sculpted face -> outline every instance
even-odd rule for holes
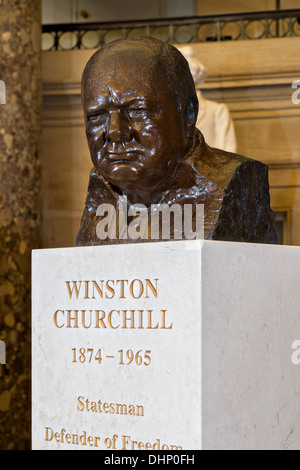
[[[139,201],[146,203],[152,201],[163,189],[176,170],[178,163],[188,151],[190,143],[187,136],[185,112],[180,109],[164,68],[150,55],[143,50],[130,51],[121,46],[116,46],[102,52],[86,73],[83,85],[83,102],[86,124],[86,132],[93,163],[97,171],[107,180],[131,196],[131,202]]]

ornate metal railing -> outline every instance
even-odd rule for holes
[[[285,10],[226,15],[162,19],[120,22],[43,25],[42,46],[44,51],[58,50],[89,49],[97,48],[115,39],[124,37],[141,36],[155,37],[164,41],[175,44],[215,41],[222,41],[300,36],[300,10]]]

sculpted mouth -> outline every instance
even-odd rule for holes
[[[131,150],[129,151],[115,152],[107,152],[106,154],[106,158],[110,161],[114,162],[115,163],[138,163],[137,159],[138,160],[141,156],[137,151]]]

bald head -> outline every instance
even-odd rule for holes
[[[135,67],[135,71],[140,77],[141,82],[146,82],[159,74],[160,77],[165,76],[162,84],[172,91],[175,100],[182,111],[191,106],[195,109],[196,115],[198,112],[198,102],[194,80],[190,71],[188,62],[183,55],[174,46],[153,38],[141,37],[116,40],[108,44],[96,51],[88,62],[83,73],[82,82],[82,94],[84,98],[86,88],[90,82],[99,73],[105,73],[110,77],[122,70],[123,75],[126,75],[126,68]]]

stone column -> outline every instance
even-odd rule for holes
[[[0,79],[5,83],[6,95],[6,104],[0,104],[0,340],[4,342],[6,347],[6,365],[0,365],[0,450],[23,450],[30,449],[31,432],[31,392],[30,388],[31,380],[30,368],[31,358],[31,297],[31,249],[39,247],[40,229],[39,203],[40,169],[41,99],[41,13],[40,0],[0,0]]]

